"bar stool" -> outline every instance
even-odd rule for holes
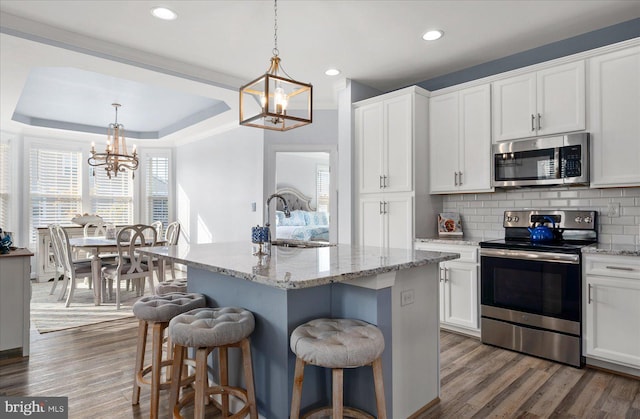
[[[251,419],[257,419],[257,411],[249,336],[254,331],[255,319],[251,312],[242,308],[223,307],[225,308],[200,308],[180,315],[171,320],[169,327],[169,335],[174,345],[172,382],[170,393],[170,407],[173,411],[173,418],[181,418],[180,410],[193,399],[194,403],[194,418],[201,419],[205,417],[204,407],[212,394],[221,394],[221,403],[214,402],[220,409],[224,418],[229,417],[229,395],[235,396],[244,403],[243,407],[230,418],[244,417],[248,412]],[[179,399],[180,379],[186,347],[195,348],[195,391]],[[228,349],[232,347],[241,348],[244,373],[245,389],[228,385]],[[220,374],[219,385],[209,386],[208,379],[207,356],[218,347]]]
[[[167,350],[167,360],[162,360],[162,348],[164,337],[164,332],[167,328],[171,319],[180,314],[194,309],[206,306],[206,300],[203,295],[194,293],[172,293],[164,295],[155,295],[142,297],[133,304],[133,313],[139,320],[138,336],[134,377],[132,404],[135,405],[139,403],[141,386],[143,384],[151,386],[151,399],[150,418],[157,418],[159,405],[159,390],[169,388],[170,384],[168,380],[161,383],[161,368],[171,366],[173,362],[170,358],[171,350]],[[144,366],[148,327],[152,326],[152,357],[150,365]],[[145,378],[151,371],[151,381]],[[170,377],[169,371],[166,378]],[[168,349],[172,345],[168,343]]]
[[[386,419],[386,410],[382,369],[381,355],[384,350],[384,338],[381,331],[375,326],[363,321],[352,319],[332,319],[324,318],[313,320],[297,327],[291,335],[290,344],[291,349],[296,356],[296,362],[294,376],[294,384],[291,407],[291,419],[299,419],[304,373],[304,365],[309,364],[332,369],[332,407],[325,407],[308,412],[303,417],[319,417],[330,415],[334,418],[350,417],[357,418],[374,418],[370,414],[358,409],[343,406],[343,369],[371,365],[373,369],[374,383],[378,418]]]
[[[174,292],[187,292],[187,279],[170,280],[158,283],[155,288],[155,295],[161,295]]]

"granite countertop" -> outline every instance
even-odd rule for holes
[[[271,256],[253,256],[251,243],[242,242],[238,243],[219,243],[184,245],[140,248],[140,252],[189,266],[248,280],[283,289],[291,289],[311,287],[394,271],[456,259],[460,256],[455,253],[450,253],[370,247],[360,247],[342,244],[315,248],[297,248],[273,246]]]
[[[416,238],[415,242],[430,243],[446,244],[455,245],[461,245],[478,246],[481,241],[490,240],[485,238],[465,235],[460,237],[444,237],[422,238]]]
[[[640,245],[627,244],[603,243],[599,243],[594,245],[588,246],[582,248],[582,253],[593,254],[618,255],[621,256],[640,256]]]
[[[33,252],[32,252],[27,248],[11,248],[10,252],[6,254],[0,254],[0,257],[7,257],[5,258],[12,257],[34,256]]]

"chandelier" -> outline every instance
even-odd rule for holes
[[[117,103],[111,103],[115,110],[115,122],[109,124],[107,142],[105,152],[101,153],[97,153],[95,149],[95,143],[92,142],[91,155],[88,160],[89,165],[95,167],[100,167],[104,166],[104,171],[105,169],[110,180],[112,176],[117,177],[118,172],[125,172],[127,169],[132,171],[132,178],[136,177],[134,171],[138,168],[139,162],[135,144],[132,149],[132,154],[128,154],[124,132],[124,126],[118,123],[117,117],[118,113],[118,109],[121,105]]]
[[[270,66],[265,74],[250,82],[240,88],[239,117],[240,125],[280,131],[285,131],[312,123],[312,85],[293,80],[283,69],[277,45],[277,0],[274,0],[274,46]]]

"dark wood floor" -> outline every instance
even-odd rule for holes
[[[640,381],[591,369],[578,369],[504,350],[483,345],[477,340],[446,332],[441,332],[442,393],[440,402],[419,418],[640,418]],[[32,350],[30,360],[0,365],[0,396],[69,396],[69,418],[148,418],[149,395],[147,389],[143,389],[140,406],[131,406],[131,388],[137,326],[135,319],[124,319],[91,326],[41,335],[32,330]],[[213,406],[206,417],[218,417]],[[160,406],[166,406],[167,400],[164,395]],[[166,411],[161,417],[169,417]]]

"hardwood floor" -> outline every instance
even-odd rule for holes
[[[640,418],[640,381],[592,369],[578,369],[481,344],[478,340],[442,331],[441,336],[441,402],[418,417],[423,418]],[[149,390],[143,388],[140,406],[131,406],[132,372],[134,363],[137,323],[136,319],[124,319],[106,323],[41,335],[32,330],[32,352],[29,360],[0,365],[0,396],[69,396],[69,418],[145,418],[149,416]],[[207,417],[216,418],[220,415],[214,407],[209,407]],[[161,399],[161,410],[168,402],[164,393]],[[161,417],[170,417],[166,411]]]

